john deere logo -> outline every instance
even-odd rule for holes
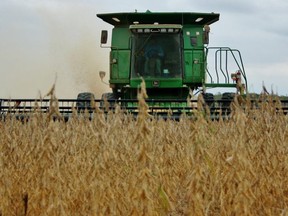
[[[154,88],[155,87],[159,87],[159,81],[158,80],[154,80],[153,83]]]

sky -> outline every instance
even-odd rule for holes
[[[58,98],[76,98],[78,93],[88,91],[94,93],[97,98],[101,97],[102,93],[110,91],[108,86],[99,79],[99,71],[106,71],[107,74],[103,81],[108,82],[109,72],[109,49],[100,47],[100,38],[101,30],[108,30],[111,36],[112,26],[97,18],[95,14],[102,13],[125,12],[144,12],[148,10],[155,12],[189,12],[220,13],[220,20],[211,25],[210,46],[222,46],[240,49],[248,81],[248,88],[250,92],[261,93],[263,83],[268,90],[281,95],[288,95],[288,57],[287,53],[288,47],[288,29],[287,25],[288,15],[288,0],[282,0],[196,0],[174,0],[160,1],[148,0],[144,1],[136,0],[125,0],[125,4],[115,0],[14,0],[0,0],[0,98],[37,98],[45,96],[53,85],[56,84],[56,94]]]

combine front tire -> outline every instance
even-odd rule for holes
[[[113,108],[114,108],[115,104],[116,97],[115,96],[113,93],[106,93],[102,94],[100,105],[100,108],[108,110],[108,109]]]
[[[79,111],[83,110],[82,111],[86,109],[90,109],[94,107],[93,104],[94,106],[95,97],[93,93],[89,92],[82,92],[84,93],[79,93],[77,97],[76,107],[78,111]]]
[[[213,107],[214,103],[214,95],[211,93],[205,93],[203,94],[203,98],[205,102],[205,103],[209,108]]]
[[[221,101],[222,99],[221,105],[222,113],[226,113],[226,115],[229,115],[231,111],[231,104],[235,96],[235,93],[227,92],[226,92],[222,94],[222,98]]]

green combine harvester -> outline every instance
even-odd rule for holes
[[[216,87],[229,88],[234,88],[233,92],[223,94],[223,99],[232,99],[234,94],[244,94],[247,83],[246,76],[240,52],[238,50],[227,47],[208,47],[209,39],[210,25],[219,20],[219,14],[213,13],[153,13],[149,11],[143,13],[122,13],[98,14],[97,16],[106,22],[114,26],[112,33],[112,37],[110,57],[110,78],[109,82],[113,93],[105,93],[102,98],[106,98],[110,100],[121,100],[123,107],[133,109],[137,108],[137,101],[133,102],[125,102],[128,100],[136,100],[141,81],[145,79],[146,89],[149,98],[147,102],[154,112],[158,109],[162,112],[168,109],[172,110],[177,115],[182,112],[184,108],[188,106],[187,102],[187,98],[192,97],[191,92],[200,92],[208,103],[212,104],[214,100],[213,94],[207,93],[207,89]],[[103,29],[101,37],[101,44],[107,44],[108,32]],[[213,71],[208,70],[208,58],[209,53],[214,59]],[[101,76],[104,77],[103,71]]]
[[[214,95],[206,90],[213,88],[233,88],[232,92],[222,94],[222,101],[228,100],[228,106],[235,94],[244,94],[247,89],[247,80],[241,56],[239,50],[226,47],[208,47],[209,39],[210,25],[219,20],[220,15],[216,13],[160,12],[147,12],[97,14],[97,17],[112,25],[111,44],[107,45],[108,31],[103,30],[101,34],[101,47],[110,48],[110,74],[109,85],[113,91],[103,94],[101,99],[95,99],[94,95],[88,92],[80,93],[76,100],[57,99],[57,108],[61,114],[67,118],[71,115],[73,108],[80,110],[87,109],[92,112],[95,107],[104,108],[105,101],[109,103],[111,109],[117,104],[124,110],[137,115],[138,109],[138,103],[137,96],[141,82],[145,81],[148,97],[146,101],[149,106],[149,112],[154,115],[166,115],[168,111],[178,118],[183,112],[190,114],[193,95],[202,95],[207,105],[216,110],[220,108],[225,103],[219,102],[215,103]],[[34,100],[1,99],[1,112],[3,116],[9,112],[26,113],[36,108],[44,112],[51,110],[51,99]],[[106,72],[100,72],[100,78],[104,78]]]

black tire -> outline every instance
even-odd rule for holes
[[[105,106],[105,101],[106,99],[109,103],[109,108],[114,108],[115,104],[115,101],[112,100],[116,100],[116,98],[114,94],[115,93],[103,93],[101,97],[100,106],[101,109],[108,109]]]
[[[222,94],[222,100],[223,100],[221,104],[221,108],[224,110],[229,110],[230,112],[230,106],[235,96],[235,93],[230,92],[226,92]]]
[[[93,108],[93,105],[95,98],[94,94],[90,92],[82,92],[84,93],[79,93],[77,97],[76,107],[78,111],[81,110],[89,109]]]
[[[211,93],[203,93],[203,98],[205,102],[206,105],[210,108],[213,106],[214,102],[214,95]]]

